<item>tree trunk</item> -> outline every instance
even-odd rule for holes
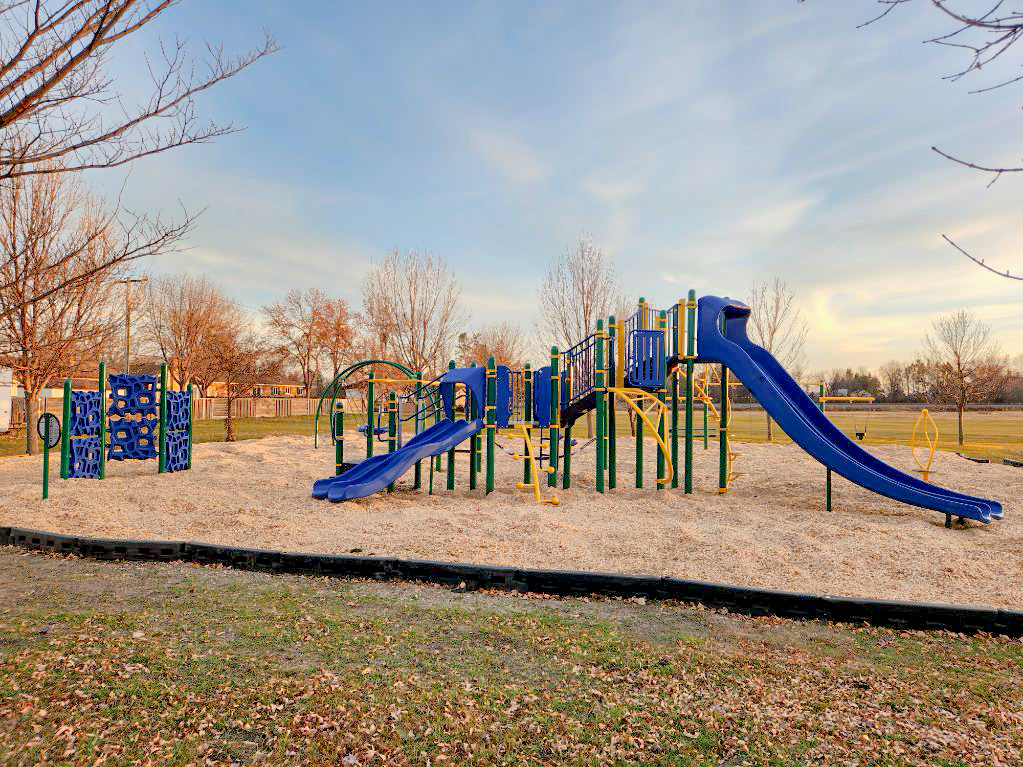
[[[958,443],[961,447],[964,443],[963,416],[964,407],[960,405],[957,409],[958,413]]]
[[[587,438],[593,438],[594,432],[593,411],[589,410],[587,413],[586,424],[587,422]]]
[[[227,405],[227,415],[225,421],[225,427],[226,433],[225,442],[232,442],[236,441],[236,436],[235,425],[233,415],[233,398],[228,398]]]
[[[773,442],[772,419],[770,415],[766,415],[767,427],[767,442]]]
[[[26,387],[25,392],[25,412],[26,434],[26,451],[28,455],[35,455],[39,450],[39,439],[35,427],[37,404],[36,392],[30,392]]]

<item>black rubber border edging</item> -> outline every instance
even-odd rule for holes
[[[868,624],[903,629],[944,630],[965,633],[981,632],[1023,637],[1023,611],[1006,609],[862,599],[743,587],[665,577],[531,569],[381,557],[274,551],[189,542],[114,540],[64,535],[16,527],[0,527],[0,545],[106,560],[139,561],[179,561],[274,573],[365,579],[424,581],[445,584],[465,584],[466,589],[493,588],[570,596],[601,595],[675,600],[726,609],[741,614]]]

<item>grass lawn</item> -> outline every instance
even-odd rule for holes
[[[1023,411],[984,411],[967,413],[965,417],[966,447],[960,448],[957,444],[956,414],[952,412],[936,412],[932,414],[940,432],[939,449],[960,451],[970,456],[1000,461],[1004,458],[1023,459]],[[856,431],[866,429],[865,444],[910,444],[913,428],[917,415],[915,411],[885,411],[869,412],[834,411],[828,414],[844,433],[852,437]],[[251,439],[269,436],[311,436],[313,432],[313,416],[298,416],[285,418],[253,418],[236,420],[238,439]],[[767,441],[765,413],[759,409],[739,409],[734,412],[730,424],[730,434],[735,441]],[[194,434],[196,442],[222,441],[225,433],[223,420],[195,421]],[[0,456],[24,454],[24,435],[16,436],[0,436]],[[364,416],[346,416],[346,428],[352,435],[357,426],[365,423]],[[319,436],[329,441],[330,421],[325,416],[320,419]],[[628,418],[619,413],[618,434],[630,434]],[[702,412],[698,407],[695,416],[695,431],[700,442],[702,431]],[[581,437],[586,433],[585,418],[577,422],[575,433]],[[780,442],[791,441],[775,426],[774,440]],[[716,442],[716,426],[710,418],[710,440]]]
[[[434,586],[356,582],[268,575],[181,564],[104,563],[60,558],[0,549],[0,579],[6,596],[0,618],[0,763],[82,765],[362,765],[582,765],[1019,764],[1023,745],[1023,644],[1009,639],[876,629],[735,616],[673,603],[588,599],[540,599],[500,593],[462,593]]]

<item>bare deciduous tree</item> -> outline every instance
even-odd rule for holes
[[[968,404],[995,395],[1002,382],[1005,369],[1005,361],[1000,352],[998,344],[991,336],[991,328],[969,310],[961,310],[934,320],[931,330],[924,337],[923,346],[934,375],[937,394],[955,404],[958,415],[958,444],[964,443],[963,412]]]
[[[906,395],[906,384],[905,379],[906,375],[904,366],[898,360],[890,360],[880,366],[879,371],[880,377],[886,396],[890,402],[898,401]]]
[[[323,292],[314,287],[304,292],[296,290],[289,291],[284,301],[263,307],[263,314],[267,322],[270,339],[277,346],[280,355],[297,365],[308,397],[317,373],[324,335],[323,310],[328,298]]]
[[[332,378],[336,378],[345,364],[353,361],[353,354],[356,337],[358,315],[351,311],[347,301],[343,299],[326,299],[320,308],[320,320],[318,345],[322,353],[330,364],[333,374]]]
[[[403,254],[395,250],[380,261],[371,264],[363,279],[362,287],[364,314],[366,318],[369,348],[414,370],[433,375],[444,368],[454,349],[456,339],[468,320],[468,314],[461,305],[461,286],[442,257],[408,250]]]
[[[234,303],[225,295],[221,286],[204,276],[177,274],[155,278],[150,281],[142,317],[143,331],[147,340],[155,346],[161,359],[167,364],[173,382],[182,390],[189,384],[195,384],[203,397],[210,383],[210,350],[222,331],[224,325],[232,319],[236,309]]]
[[[28,453],[34,453],[38,447],[34,424],[37,396],[59,375],[70,375],[87,362],[94,362],[100,348],[109,342],[119,325],[120,308],[111,302],[110,278],[116,277],[116,266],[97,270],[97,265],[110,264],[111,254],[125,247],[116,239],[100,203],[90,196],[73,175],[58,174],[10,179],[0,185],[0,305],[0,365],[12,368],[25,393]],[[48,288],[52,284],[64,285],[58,291]],[[65,255],[55,260],[55,251]]]
[[[492,355],[499,364],[519,367],[523,364],[525,347],[521,328],[513,323],[504,322],[485,327],[475,331],[461,334],[458,340],[458,358],[461,364],[466,365],[473,363],[485,364]]]
[[[21,218],[21,237],[7,237],[8,242],[0,252],[0,291],[7,290],[12,302],[2,307],[0,312],[11,312],[64,290],[145,257],[175,251],[194,225],[195,218],[186,214],[180,222],[164,222],[161,218],[136,215],[123,210],[118,202],[111,208],[83,188],[79,173],[58,170],[59,165],[51,164],[56,180],[46,182],[33,175],[0,180],[0,191],[10,216]],[[31,199],[40,202],[45,198],[50,199],[46,213],[36,218],[36,225],[46,227],[50,232],[43,249],[38,249],[29,260],[24,250],[33,242],[28,226]],[[28,282],[24,271],[29,261],[37,274]],[[96,240],[104,240],[104,247],[96,248]],[[67,200],[58,202],[55,195],[65,195]],[[79,226],[79,220],[88,220],[88,226]],[[13,302],[15,291],[19,296],[17,304]],[[56,215],[61,221],[48,221]],[[81,257],[87,250],[90,258]]]
[[[237,305],[232,305],[224,314],[216,336],[210,339],[210,348],[207,355],[210,373],[216,380],[224,382],[224,395],[227,406],[225,424],[225,441],[232,442],[237,439],[234,409],[236,399],[251,396],[254,388],[263,381],[281,375],[281,359],[273,345],[253,331],[250,322]]]
[[[0,178],[54,172],[54,160],[67,169],[110,168],[178,146],[203,142],[236,130],[235,126],[199,121],[195,99],[200,93],[233,76],[278,47],[269,34],[259,47],[235,57],[225,56],[221,48],[207,44],[208,57],[201,67],[190,61],[182,41],[160,46],[158,64],[147,60],[152,84],[147,102],[132,106],[122,102],[107,64],[111,50],[128,48],[123,42],[177,4],[177,0],[15,0],[0,7]]]
[[[621,302],[621,293],[612,258],[589,238],[581,237],[573,250],[567,250],[549,264],[545,278],[538,290],[539,319],[538,328],[543,338],[549,338],[563,350],[570,348],[595,331],[597,320],[605,318],[616,310]]]
[[[772,283],[753,283],[747,302],[750,308],[748,330],[751,340],[770,353],[798,380],[802,377],[805,360],[805,345],[809,325],[795,304],[795,293],[782,279],[775,277]],[[767,439],[773,439],[772,419],[767,415]]]

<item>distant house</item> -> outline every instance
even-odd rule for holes
[[[13,372],[8,368],[0,368],[0,434],[7,432],[10,428],[11,424],[13,397],[15,390],[13,383]]]
[[[276,378],[262,381],[252,387],[249,396],[257,398],[304,398],[308,396],[306,386],[300,381],[294,379]],[[221,381],[213,381],[207,388],[207,396],[213,398],[222,398],[227,396],[227,390],[226,383]]]

